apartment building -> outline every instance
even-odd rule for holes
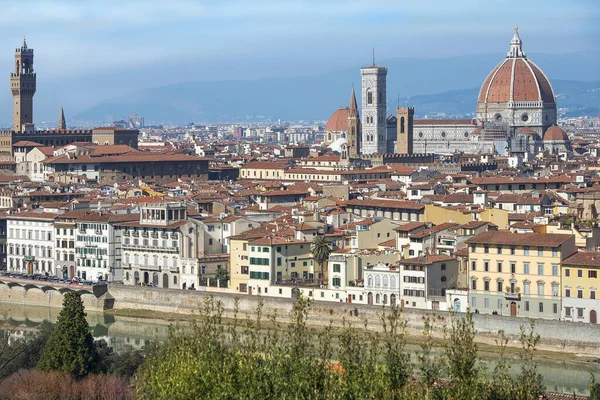
[[[7,225],[7,265],[8,271],[29,274],[44,274],[61,276],[62,270],[58,271],[55,267],[54,262],[54,220],[57,214],[42,212],[24,212],[26,213],[13,214],[6,217]]]
[[[600,311],[600,302],[598,290],[600,286],[600,252],[586,252],[580,251],[562,261],[561,276],[562,286],[561,290],[562,296],[562,308],[561,315],[564,320],[597,324]]]
[[[472,237],[466,241],[469,252],[468,282],[470,307],[480,313],[551,319],[559,319],[561,315],[560,304],[560,269],[562,261],[577,252],[573,235],[537,233],[513,233],[506,231],[487,231]]]
[[[204,249],[207,254],[215,254],[230,253],[229,237],[238,235],[250,229],[256,228],[260,225],[258,222],[238,216],[222,216],[224,217],[207,218],[201,221],[204,226]]]
[[[199,284],[198,259],[203,256],[203,227],[199,221],[188,218],[186,205],[181,201],[167,202],[145,203],[140,205],[139,221],[117,223],[122,239],[123,259],[122,263],[123,273],[123,283],[129,285],[136,285],[140,284],[158,286],[165,288],[184,288],[197,287]],[[183,274],[187,280],[182,282]]]

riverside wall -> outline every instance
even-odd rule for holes
[[[265,317],[274,315],[279,322],[289,322],[294,302],[290,299],[197,291],[109,285],[109,293],[113,299],[115,309],[127,309],[150,310],[158,312],[193,315],[211,297],[223,305],[225,317],[232,317],[237,303],[238,315],[243,318],[253,315],[262,301],[262,311]],[[586,355],[595,357],[600,355],[600,325],[549,320],[535,320],[535,331],[542,337],[538,349]],[[367,323],[367,329],[382,331],[381,315],[383,311],[389,312],[389,308],[385,309],[379,306],[315,301],[308,313],[307,324],[317,327],[324,327],[330,324],[337,327],[347,324],[357,327],[362,327]],[[474,327],[477,332],[476,341],[494,346],[499,337],[499,332],[503,330],[509,341],[508,346],[520,347],[519,337],[522,327],[529,328],[529,318],[513,318],[491,315],[473,314]],[[435,330],[433,336],[439,338],[444,338],[444,328],[451,324],[449,312],[406,309],[402,311],[402,318],[407,322],[407,333],[411,335],[420,335],[426,319],[429,318]]]

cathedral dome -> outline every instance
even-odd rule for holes
[[[481,88],[478,99],[479,103],[537,102],[551,103],[555,102],[554,94],[552,88],[548,79],[542,71],[530,60],[528,60],[522,49],[522,42],[518,33],[518,28],[516,28],[511,42],[511,46],[506,58],[499,63],[488,75]]]
[[[326,124],[325,131],[330,132],[334,132],[347,131],[349,111],[348,107],[341,107],[333,113]]]
[[[545,141],[569,141],[569,139],[567,133],[561,128],[555,125],[554,125],[549,128],[548,128],[544,134],[543,139]]]

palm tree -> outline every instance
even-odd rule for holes
[[[329,244],[321,234],[315,237],[311,246],[311,253],[319,265],[320,267],[320,284],[322,284],[322,280],[324,276],[324,272],[323,268],[324,264],[329,258],[331,251]]]

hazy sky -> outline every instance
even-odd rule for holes
[[[371,48],[375,46],[378,60],[395,57],[441,57],[451,55],[506,52],[514,25],[518,24],[527,51],[538,53],[561,53],[600,49],[600,0],[523,0],[513,1],[491,0],[466,1],[428,0],[273,0],[269,1],[193,0],[100,0],[3,0],[0,15],[0,72],[12,64],[12,50],[19,45],[26,33],[30,47],[35,48],[37,70],[49,78],[72,74],[111,73],[152,64],[168,64],[172,75],[168,81],[177,81],[178,70],[189,71],[190,65],[203,65],[203,80],[222,79],[221,72],[238,71],[242,78],[320,72],[370,61]]]

